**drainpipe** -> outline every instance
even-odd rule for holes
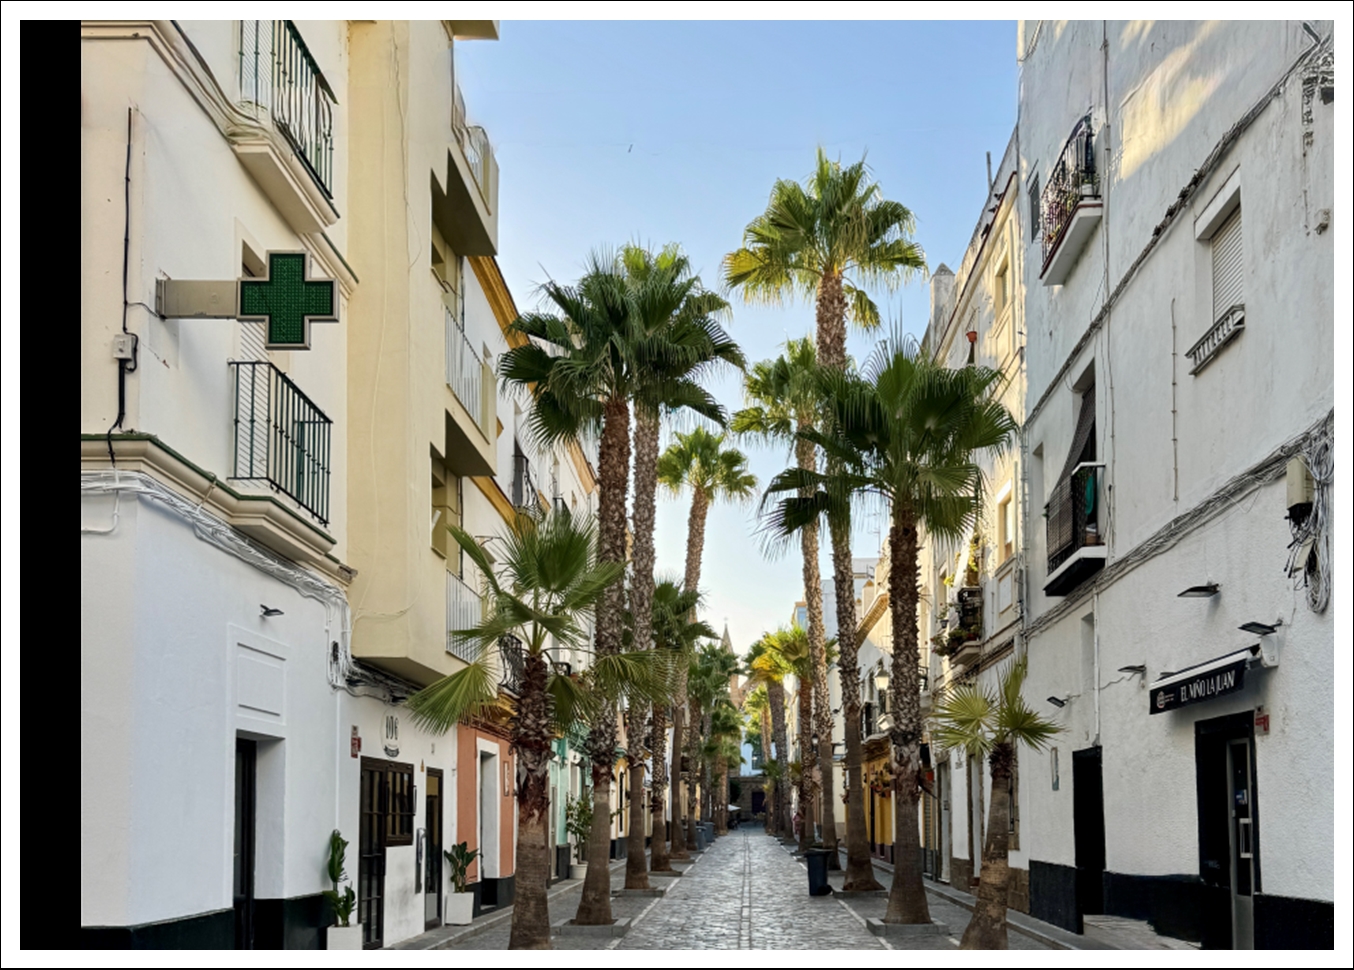
[[[1098,747],[1101,742],[1101,702],[1100,698],[1101,670],[1099,627],[1098,588],[1093,594],[1093,645],[1094,665],[1093,669],[1094,683],[1094,722],[1095,728],[1093,744]]]

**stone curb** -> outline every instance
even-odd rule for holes
[[[418,936],[386,949],[410,949],[433,950],[448,949],[459,943],[488,932],[511,918],[514,907],[508,906],[502,910],[480,918],[468,926],[426,946],[410,945]],[[583,880],[563,880],[548,891],[547,899],[551,900],[581,886]],[[611,865],[611,874],[623,873],[625,862],[622,860]]]
[[[576,924],[571,920],[562,920],[555,922],[552,926],[552,935],[577,938],[613,938],[625,936],[629,929],[632,921],[628,917],[615,920],[612,924],[592,925],[582,925]]]
[[[880,918],[867,918],[866,923],[869,932],[878,937],[895,938],[911,938],[931,936],[949,936],[949,929],[947,924],[934,920],[929,924],[894,924],[884,923]]]

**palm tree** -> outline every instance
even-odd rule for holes
[[[802,432],[830,457],[826,475],[795,468],[779,474],[767,490],[773,494],[814,486],[814,496],[805,500],[797,494],[782,500],[774,516],[778,527],[786,534],[852,494],[870,495],[889,504],[891,518],[889,592],[894,643],[889,703],[895,712],[892,730],[896,862],[885,921],[922,924],[930,920],[920,869],[917,815],[920,787],[922,726],[919,703],[918,592],[918,528],[923,525],[936,542],[956,541],[967,534],[981,502],[982,471],[973,458],[979,450],[1004,448],[1017,428],[1014,419],[995,396],[1003,376],[998,371],[973,366],[951,371],[921,352],[914,340],[894,338],[878,346],[861,376],[827,372],[821,378],[830,413],[824,431]]]
[[[656,255],[635,245],[622,248],[619,262],[632,294],[644,338],[638,346],[635,390],[633,539],[630,596],[637,648],[646,650],[652,639],[652,603],[654,587],[654,533],[660,424],[662,415],[686,407],[722,423],[725,412],[695,380],[720,361],[741,368],[746,365],[740,350],[715,321],[729,309],[726,301],[702,287],[698,276],[692,275],[689,262],[676,245],[667,245]],[[648,889],[642,798],[631,798],[625,888]],[[638,706],[627,710],[630,736],[639,736],[648,712]],[[630,792],[643,791],[643,759],[631,758]],[[667,869],[666,848],[658,839],[653,850],[655,868]]]
[[[618,564],[596,562],[596,527],[590,520],[574,520],[566,510],[540,520],[524,511],[512,521],[499,554],[502,579],[482,545],[455,525],[448,530],[486,580],[490,601],[481,625],[454,634],[479,646],[476,658],[464,668],[413,695],[408,702],[415,723],[442,733],[464,718],[501,706],[497,685],[502,650],[522,650],[523,667],[520,693],[511,713],[512,746],[518,757],[518,872],[521,878],[512,919],[510,948],[550,948],[546,886],[549,863],[547,837],[549,763],[553,739],[579,717],[588,717],[608,706],[608,698],[623,689],[654,694],[655,657],[624,653],[595,658],[584,679],[574,680],[557,672],[549,662],[549,642],[584,650],[587,636],[584,622],[622,570]]]
[[[727,698],[722,698],[712,711],[710,736],[716,768],[716,781],[714,787],[716,799],[713,815],[716,835],[725,835],[728,831],[728,813],[730,789],[729,776],[731,765],[741,765],[741,720],[735,707]]]
[[[980,875],[977,904],[961,941],[961,949],[1008,949],[1006,922],[1009,876],[1008,852],[1011,808],[1009,794],[1018,746],[1025,745],[1039,752],[1061,729],[1056,723],[1030,710],[1021,693],[1027,670],[1027,659],[1023,655],[1002,670],[998,691],[982,690],[973,684],[962,685],[947,694],[933,715],[932,741],[940,748],[963,748],[971,758],[987,757],[992,777],[989,814]]]
[[[630,402],[637,384],[639,347],[645,338],[633,291],[614,257],[593,253],[577,285],[568,286],[551,281],[541,286],[542,294],[557,312],[533,312],[519,316],[510,329],[527,336],[529,341],[504,353],[499,370],[506,387],[528,390],[531,396],[529,431],[542,446],[593,435],[599,436],[598,559],[620,565],[626,559],[626,503],[630,455]],[[587,871],[576,921],[588,925],[610,924],[609,822],[616,740],[615,718],[598,717],[593,721],[588,739],[594,807]],[[623,636],[624,585],[619,575],[597,606],[596,651],[600,657],[619,652]]]
[[[772,634],[765,634],[750,650],[748,663],[751,674],[749,684],[764,686],[768,699],[777,762],[783,766],[789,762],[785,716],[785,696],[784,679],[793,674],[794,668],[776,646]],[[773,834],[782,835],[790,831],[789,804],[782,779],[777,780],[773,796],[773,823],[768,827]]]
[[[693,773],[698,774],[702,819],[712,820],[714,812],[710,774],[715,749],[709,747],[707,742],[712,738],[714,710],[721,701],[727,702],[730,680],[739,667],[737,658],[718,644],[705,643],[691,660],[688,693],[692,709],[692,723],[698,740],[693,741]],[[695,789],[694,784],[689,790],[689,796]]]
[[[695,619],[694,613],[700,600],[699,594],[693,590],[687,590],[673,580],[665,579],[655,585],[652,610],[654,650],[683,658],[694,650],[699,639],[712,637],[716,634],[708,625]],[[650,804],[652,815],[651,871],[672,871],[670,860],[664,849],[664,829],[667,823],[663,794],[667,781],[668,766],[666,759],[667,729],[666,702],[653,705],[652,736],[653,775]],[[673,827],[676,831],[679,816],[673,800]],[[675,684],[670,697],[678,697]],[[674,748],[680,749],[680,739],[674,742]],[[685,666],[684,661],[678,663],[679,670]]]
[[[689,486],[693,495],[688,527],[684,585],[686,589],[698,589],[706,519],[711,503],[723,498],[739,501],[751,499],[757,486],[756,478],[746,471],[746,456],[734,449],[723,449],[725,437],[699,426],[688,433],[677,433],[675,442],[660,456],[657,468],[659,482],[675,494]],[[678,824],[680,807],[680,761],[682,749],[694,740],[684,733],[685,713],[682,707],[686,684],[680,682],[673,711],[674,744],[671,789],[673,822],[671,855],[680,859],[688,855],[682,826]]]
[[[820,146],[815,169],[804,186],[782,178],[774,184],[766,210],[745,228],[742,247],[724,257],[724,280],[727,287],[740,289],[748,302],[779,304],[787,297],[798,296],[815,300],[817,355],[819,365],[839,371],[846,369],[846,316],[864,330],[879,326],[879,310],[864,288],[883,284],[890,288],[915,273],[925,271],[924,250],[910,238],[914,225],[913,214],[902,204],[884,199],[862,160],[846,166],[830,161]],[[839,666],[846,734],[848,889],[876,886],[866,844],[861,762],[859,669],[855,639],[856,619],[848,509],[829,516],[841,658]],[[814,715],[820,742],[819,759],[831,766],[833,716],[826,702]],[[831,771],[824,772],[824,845],[835,849],[835,813],[831,789]],[[826,683],[827,665],[816,642],[811,641],[818,676]]]

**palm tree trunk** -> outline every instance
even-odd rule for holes
[[[588,742],[593,783],[594,819],[588,854],[588,868],[575,921],[588,926],[613,923],[610,902],[610,792],[615,761],[616,722],[614,709],[608,706],[593,723]],[[630,458],[629,404],[624,396],[610,398],[604,407],[603,427],[599,450],[599,471],[598,561],[624,564],[626,556],[626,504]],[[596,653],[604,657],[621,651],[625,583],[619,578],[606,592],[597,610]]]
[[[552,734],[545,659],[540,653],[528,651],[525,658],[522,693],[516,720],[514,744],[521,770],[518,795],[518,847],[516,871],[518,877],[509,944],[509,949],[551,949],[547,891],[549,867],[548,826],[549,801],[548,782]]]
[[[845,299],[840,271],[830,270],[820,280],[816,303],[816,355],[819,366],[842,371],[846,365]],[[820,740],[819,758],[822,765],[823,789],[824,847],[833,850],[828,858],[830,867],[839,868],[832,779],[832,719],[825,652],[820,647],[812,654],[816,678],[821,682],[824,701],[821,711],[815,710],[815,724]],[[837,601],[839,650],[850,641],[854,660],[854,592],[849,519],[839,521],[829,517],[834,569],[834,588]],[[849,625],[842,625],[843,609],[848,610]],[[843,681],[843,703],[848,699]],[[833,464],[829,462],[828,473],[833,471]]]
[[[784,796],[785,784],[788,768],[788,755],[784,686],[780,681],[772,680],[767,683],[767,693],[771,717],[776,759],[782,770],[775,784],[774,820],[771,829],[772,833],[778,835],[784,834],[785,804],[788,800]]]
[[[670,855],[672,859],[689,859],[684,829],[682,795],[682,777],[681,764],[685,738],[685,699],[687,675],[682,669],[678,675],[678,683],[673,706],[673,734],[670,779]]]
[[[592,779],[593,817],[589,835],[587,856],[588,864],[579,905],[573,922],[582,925],[606,925],[614,922],[610,904],[610,790],[613,779],[612,765],[603,763],[594,750],[592,754],[591,775]],[[599,733],[594,728],[589,744],[594,743]],[[614,757],[614,739],[610,747]],[[611,734],[614,738],[614,724]]]
[[[861,728],[860,682],[856,633],[857,621],[854,594],[854,580],[849,543],[850,525],[848,520],[830,522],[833,552],[838,628],[838,670],[841,687],[845,745],[847,869],[843,886],[846,891],[882,890],[882,885],[874,877],[866,832],[862,777],[863,743]]]
[[[921,775],[920,744],[922,733],[918,677],[919,661],[917,625],[918,587],[918,535],[915,515],[905,503],[895,502],[890,533],[890,603],[894,645],[890,683],[890,700],[896,722],[890,733],[895,812],[894,869],[885,922],[917,924],[930,923],[930,914],[922,879],[918,817]]]
[[[697,846],[696,823],[700,753],[700,726],[702,719],[699,701],[693,697],[689,699],[689,722],[686,743],[688,769],[686,773],[686,791],[687,797],[685,818],[687,846],[688,850]]]
[[[652,649],[652,606],[654,587],[654,536],[660,421],[659,414],[637,406],[634,424],[634,476],[633,545],[630,601],[634,635],[634,650]],[[630,790],[632,794],[630,808],[625,889],[649,889],[645,854],[643,781],[644,767],[642,759],[636,758],[631,763]],[[637,738],[642,729],[637,727],[633,733]],[[642,710],[636,721],[649,712]]]
[[[999,742],[989,757],[992,779],[988,825],[984,846],[976,905],[961,942],[961,949],[1008,949],[1006,918],[1010,869],[1008,855],[1010,819],[1009,790],[1014,749],[1010,742]]]
[[[680,859],[689,858],[686,833],[683,828],[688,820],[681,795],[682,785],[681,759],[688,742],[685,712],[682,707],[687,701],[687,673],[684,664],[680,664],[674,711],[674,736],[671,777],[672,795],[672,857]],[[709,497],[701,488],[695,488],[689,517],[684,582],[684,589],[698,590],[703,549],[705,525],[709,507]]]
[[[799,786],[799,810],[801,818],[799,840],[799,851],[807,851],[812,841],[812,820],[814,815],[812,808],[814,789],[811,772],[816,760],[816,755],[812,750],[811,740],[812,683],[801,677],[798,691],[799,723],[799,746],[801,754],[801,768]]]
[[[729,829],[727,824],[729,796],[728,769],[728,760],[726,755],[719,755],[717,763],[717,792],[718,800],[715,807],[714,818],[716,835],[726,835]]]
[[[666,792],[667,778],[666,750],[667,746],[667,712],[665,707],[656,704],[653,709],[652,738],[653,777],[651,781],[650,802],[652,833],[650,849],[650,871],[672,871],[668,853],[665,829],[666,823],[666,804],[664,798]]]

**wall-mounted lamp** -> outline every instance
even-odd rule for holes
[[[1177,597],[1184,598],[1208,598],[1217,594],[1219,590],[1219,584],[1212,582],[1200,585],[1192,586],[1179,593]]]
[[[1283,621],[1280,617],[1272,624],[1268,624],[1257,621],[1249,621],[1243,624],[1238,629],[1259,636],[1264,636],[1274,634],[1279,627],[1283,625]]]
[[[284,615],[284,611],[280,609],[270,607],[264,604],[260,604],[261,608],[261,616],[266,618]]]
[[[874,681],[877,691],[880,693],[887,691],[890,683],[890,676],[887,670],[886,671],[881,662],[874,675]]]
[[[1055,696],[1048,696],[1047,702],[1060,709],[1066,706],[1066,700]]]

